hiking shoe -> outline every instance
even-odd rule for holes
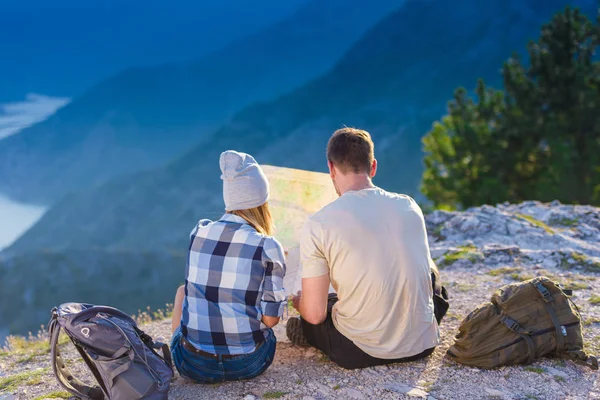
[[[288,338],[292,344],[297,346],[304,347],[308,347],[310,346],[303,335],[301,318],[297,317],[291,317],[288,321],[286,327],[286,333]]]

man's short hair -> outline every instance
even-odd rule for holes
[[[334,132],[329,140],[327,148],[327,159],[330,162],[343,173],[370,173],[374,158],[374,144],[368,131],[358,129],[345,127]]]

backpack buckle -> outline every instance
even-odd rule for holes
[[[519,332],[523,330],[522,329],[519,323],[515,320],[505,315],[501,316],[500,321],[511,330],[515,332]]]
[[[540,282],[539,282],[535,284],[535,286],[538,291],[542,296],[545,302],[549,302],[553,300],[553,298],[548,289]]]

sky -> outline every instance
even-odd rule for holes
[[[294,13],[306,0],[262,0],[258,1],[238,0],[69,0],[52,1],[46,0],[0,0],[0,103],[21,99],[28,93],[38,93],[59,97],[75,97],[99,82],[128,68],[153,66],[166,63],[192,61]]]

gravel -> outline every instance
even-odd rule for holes
[[[441,326],[442,343],[429,358],[415,362],[347,371],[336,366],[317,350],[301,348],[291,345],[285,336],[285,320],[275,328],[278,344],[274,364],[262,375],[252,380],[211,385],[198,385],[177,376],[171,387],[169,399],[237,399],[254,400],[271,398],[312,400],[329,399],[570,399],[600,399],[600,383],[598,372],[582,366],[556,359],[540,359],[530,366],[503,367],[493,370],[482,370],[453,363],[445,354],[463,318],[482,302],[488,301],[493,291],[505,284],[530,277],[545,275],[567,286],[577,286],[573,297],[584,318],[584,335],[587,352],[600,354],[600,305],[590,303],[591,296],[600,292],[600,269],[595,269],[600,256],[600,209],[587,206],[565,206],[558,203],[546,204],[527,202],[523,204],[473,208],[462,213],[434,212],[427,217],[432,254],[440,267],[443,282],[450,292],[451,307]],[[41,380],[28,385],[22,385],[9,393],[0,391],[0,400],[32,399],[61,389],[50,371],[46,370]],[[0,356],[0,378],[49,367],[48,354],[24,361],[11,354]],[[170,321],[151,322],[142,328],[152,336],[170,337]],[[67,345],[64,350],[76,375],[81,376],[86,372],[71,346]],[[448,253],[461,255],[446,261]],[[519,269],[498,272],[507,267]]]

